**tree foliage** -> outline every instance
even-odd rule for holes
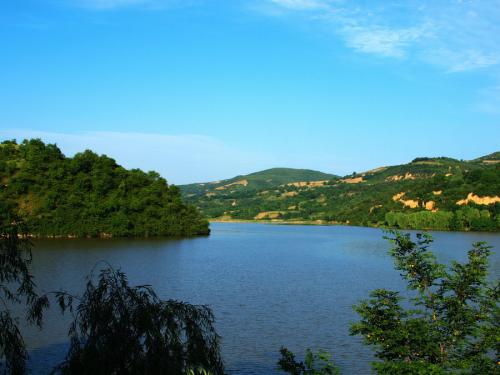
[[[488,282],[488,259],[491,249],[483,242],[474,243],[465,263],[452,262],[450,266],[439,263],[429,249],[433,240],[429,234],[417,234],[415,240],[409,235],[390,230],[389,239],[394,245],[390,252],[396,267],[407,284],[411,298],[404,299],[399,292],[382,289],[373,290],[368,300],[361,301],[354,309],[362,319],[350,327],[351,335],[363,335],[365,344],[373,346],[377,360],[371,364],[376,373],[393,375],[450,374],[500,374],[500,284],[498,280]],[[328,372],[308,372],[311,366],[296,361],[293,353],[282,347],[279,365],[282,370],[291,374],[324,374]],[[313,358],[309,349],[306,357]],[[323,358],[330,358],[323,353]]]
[[[44,144],[40,139],[31,139],[18,144],[14,141],[7,141],[0,144],[0,188],[3,197],[15,206],[17,214],[24,219],[31,234],[38,236],[73,236],[80,237],[137,236],[188,236],[209,233],[208,222],[203,218],[195,207],[184,203],[177,187],[168,185],[165,179],[155,172],[145,173],[138,169],[126,170],[109,157],[87,150],[70,158],[64,156],[56,145]]]
[[[428,248],[433,241],[429,235],[417,235],[416,242],[407,234],[392,232],[390,239],[394,245],[391,254],[395,262],[395,267],[408,284],[408,289],[415,294],[409,301],[411,308],[404,308],[403,299],[398,292],[381,289],[372,292],[369,300],[362,301],[355,309],[362,319],[351,327],[351,334],[363,336],[366,344],[374,346],[378,360],[372,364],[377,373],[390,374],[442,374],[452,372],[481,374],[494,373],[499,371],[496,361],[500,353],[500,311],[499,302],[500,292],[498,280],[491,284],[487,283],[489,247],[483,242],[475,243],[468,253],[468,261],[463,264],[454,261],[448,268],[438,262]]]
[[[281,356],[280,360],[278,361],[278,365],[281,370],[292,375],[334,375],[341,374],[331,359],[331,355],[327,351],[319,350],[316,354],[309,349],[306,350],[304,361],[297,361],[294,354],[283,346],[280,350]]]
[[[146,285],[131,287],[124,273],[107,267],[100,272],[97,282],[89,277],[83,297],[77,298],[64,292],[57,293],[59,304],[63,311],[68,309],[75,314],[69,331],[70,347],[66,360],[57,368],[62,374],[171,374],[198,373],[223,374],[223,365],[219,351],[219,337],[215,331],[213,314],[207,306],[197,306],[173,300],[163,301],[159,299],[151,287]]]
[[[15,305],[25,305],[27,323],[34,324],[41,328],[43,309],[49,305],[46,297],[39,297],[35,290],[35,285],[30,268],[32,259],[31,254],[31,244],[25,236],[25,229],[23,223],[12,211],[6,201],[0,199],[0,373],[9,374],[24,374],[26,367],[27,353],[25,343],[18,326],[19,320],[13,309]]]
[[[500,217],[497,212],[499,204],[491,206],[491,211],[483,208],[482,209],[466,206],[456,210],[454,212],[446,211],[430,212],[432,211],[400,212],[388,212],[385,216],[385,222],[390,227],[413,229],[455,230],[456,231],[495,231],[499,229]]]

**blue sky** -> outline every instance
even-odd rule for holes
[[[35,137],[58,144],[68,156],[87,148],[112,156],[125,166],[158,171],[174,184],[214,180],[277,166],[307,168],[342,174],[370,169],[382,165],[404,163],[418,156],[449,156],[468,160],[500,149],[500,1],[441,0],[437,1],[257,0],[11,0],[0,4],[0,139]]]

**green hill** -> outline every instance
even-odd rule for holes
[[[266,170],[245,175],[240,175],[230,179],[206,183],[199,183],[184,185],[181,188],[184,194],[189,195],[203,195],[215,191],[229,190],[230,191],[253,191],[272,187],[278,185],[294,182],[303,181],[327,180],[337,177],[333,175],[317,171],[305,169],[281,168],[272,168]]]
[[[486,230],[497,231],[500,227],[500,152],[468,161],[458,160],[445,157],[419,157],[406,164],[382,167],[361,173],[339,177],[311,171],[302,175],[287,169],[273,169],[214,183],[186,185],[180,187],[186,200],[194,204],[209,218],[227,220],[269,220],[273,221],[333,223],[372,226],[387,226],[416,229],[463,230]],[[252,180],[257,175],[257,181]]]
[[[65,157],[55,145],[47,144],[35,139],[18,144],[14,141],[6,141],[0,144],[0,212],[2,219],[13,220],[4,216],[13,211],[26,222],[29,232],[36,236],[89,237],[133,236],[188,236],[209,233],[208,223],[193,206],[184,203],[178,187],[168,185],[165,179],[155,172],[146,173],[137,169],[127,170],[120,166],[112,159],[104,155],[100,156],[88,150],[77,154],[72,158]]]
[[[482,162],[487,164],[490,163],[490,164],[493,163],[493,164],[500,160],[500,152],[494,152],[494,153],[475,159],[474,161],[478,162]]]

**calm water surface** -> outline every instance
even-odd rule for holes
[[[34,271],[39,290],[46,291],[62,288],[77,293],[81,291],[85,278],[99,261],[106,261],[116,268],[121,267],[127,274],[132,284],[152,284],[161,298],[172,298],[211,306],[217,319],[217,328],[222,338],[223,359],[230,374],[275,374],[280,346],[284,345],[293,351],[303,353],[306,348],[322,348],[330,351],[345,374],[369,374],[372,357],[370,349],[362,345],[360,338],[348,336],[348,326],[357,319],[351,307],[375,288],[404,289],[398,273],[393,270],[391,258],[387,254],[390,245],[382,238],[382,230],[368,228],[323,226],[296,226],[232,223],[212,223],[212,234],[208,237],[178,240],[45,240],[35,242],[34,257]],[[33,373],[48,373],[53,366],[63,359],[67,345],[68,318],[61,317],[55,310],[47,312],[44,330],[23,329],[32,352],[30,366]],[[441,261],[464,260],[472,242],[484,240],[495,247],[491,262],[493,277],[498,278],[500,273],[500,257],[496,251],[500,246],[500,235],[483,233],[452,233],[436,232],[433,249]]]

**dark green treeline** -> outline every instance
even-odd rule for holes
[[[44,237],[59,236],[92,237],[157,236],[187,236],[209,234],[208,223],[194,207],[183,202],[178,188],[167,184],[167,181],[154,171],[146,173],[137,169],[127,170],[105,155],[98,155],[91,151],[87,150],[72,157],[65,157],[56,145],[46,144],[38,139],[31,139],[18,144],[14,141],[5,141],[0,144],[0,198],[8,207],[13,208],[26,223],[32,235]]]

